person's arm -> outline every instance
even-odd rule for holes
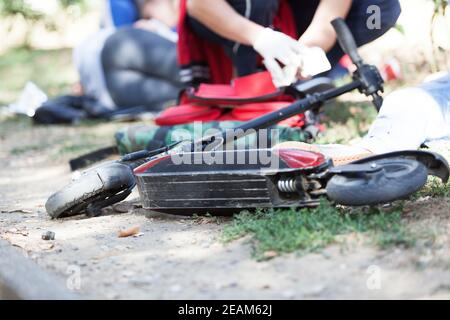
[[[142,2],[140,7],[141,17],[146,20],[152,19],[156,19],[165,24],[171,28],[175,28],[177,24],[179,12],[178,11],[178,5],[172,0],[146,0]]]
[[[342,18],[346,18],[353,2],[352,0],[321,0],[321,1],[317,9],[312,22],[308,28],[299,40],[301,44],[310,47],[317,46],[328,52],[334,45],[336,41],[336,34],[330,22],[336,18],[340,17]]]
[[[189,15],[196,19],[216,33],[227,39],[246,45],[254,45],[254,43],[264,29],[264,27],[253,22],[238,13],[224,0],[188,0],[187,7]]]

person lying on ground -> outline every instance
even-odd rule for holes
[[[381,110],[366,136],[359,142],[352,146],[340,145],[311,145],[295,142],[287,142],[276,147],[291,147],[323,153],[333,159],[336,165],[352,162],[372,155],[407,150],[415,150],[423,146],[440,150],[444,145],[447,149],[450,142],[450,72],[438,76],[416,87],[411,87],[395,91],[386,97]]]
[[[261,56],[265,66],[270,72],[277,86],[290,85],[295,79],[295,74],[301,74],[297,68],[301,68],[302,53],[305,48],[318,47],[326,51],[332,66],[336,66],[344,54],[336,41],[336,35],[330,23],[334,18],[344,17],[354,35],[357,45],[361,46],[378,38],[394,26],[401,12],[399,0],[269,0],[265,1],[249,0],[182,0],[181,14],[184,27],[181,31],[180,38],[192,43],[191,32],[207,44],[201,50],[220,45],[231,59],[238,77],[257,72]],[[222,70],[216,71],[217,62],[207,56],[205,58],[211,70],[205,70],[203,61],[198,61],[198,53],[189,51],[188,45],[180,44],[180,62],[184,68],[182,72],[186,80],[191,80],[187,75],[191,67],[191,78],[208,76],[228,80],[223,74],[230,76],[230,71]],[[372,26],[370,19],[379,19]],[[292,78],[291,69],[297,70]],[[183,12],[187,10],[187,17],[183,18]],[[192,64],[198,64],[197,70],[193,68]],[[371,16],[374,12],[379,16]],[[283,69],[279,62],[285,66]],[[211,82],[217,82],[215,78]]]

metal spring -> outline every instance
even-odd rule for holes
[[[287,193],[292,193],[297,192],[296,183],[295,178],[289,178],[285,179],[280,179],[277,184],[278,189],[280,192]]]

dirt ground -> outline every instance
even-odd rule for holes
[[[70,180],[71,175],[66,161],[71,154],[55,156],[54,145],[41,150],[30,147],[30,151],[22,151],[16,147],[23,141],[33,141],[38,144],[48,140],[49,134],[60,142],[81,132],[113,131],[116,125],[98,125],[86,128],[37,128],[20,130],[14,134],[2,133],[0,155],[0,237],[5,239],[44,269],[65,281],[69,289],[92,298],[127,299],[131,298],[144,299],[249,299],[301,299],[305,298],[358,299],[398,298],[419,299],[450,299],[450,250],[448,238],[450,227],[450,198],[425,199],[407,206],[411,227],[418,226],[434,232],[433,242],[420,243],[411,249],[396,248],[381,250],[350,237],[345,245],[335,244],[317,253],[300,256],[296,254],[284,255],[268,261],[258,262],[251,257],[251,248],[245,238],[224,246],[218,239],[227,220],[218,223],[215,219],[197,219],[157,214],[140,209],[131,210],[127,213],[118,213],[111,209],[105,215],[95,218],[82,217],[57,221],[49,219],[43,206],[47,197]],[[117,238],[118,230],[139,226],[141,234],[137,237]],[[56,241],[43,241],[40,236],[47,231],[56,232]]]

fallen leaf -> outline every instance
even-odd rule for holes
[[[133,236],[139,234],[140,228],[138,227],[134,227],[124,230],[120,230],[117,237],[122,238]]]
[[[264,257],[267,258],[274,258],[278,256],[278,253],[275,251],[268,251],[264,252]]]

